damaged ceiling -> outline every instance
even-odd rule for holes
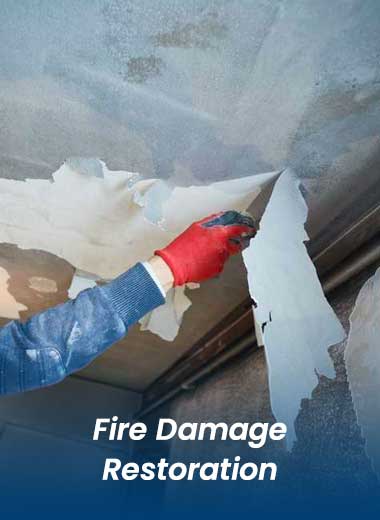
[[[379,200],[380,126],[380,49],[379,28],[380,6],[376,0],[298,1],[196,1],[168,0],[53,2],[38,0],[14,2],[4,0],[0,7],[2,26],[0,33],[0,176],[6,180],[50,179],[68,157],[85,157],[92,173],[101,158],[111,170],[138,172],[144,179],[159,178],[180,186],[199,185],[292,167],[300,178],[309,210],[307,229],[315,250],[321,249]],[[241,258],[233,259],[223,276],[190,293],[193,304],[185,315],[183,326],[174,342],[166,342],[148,332],[141,333],[136,326],[125,341],[121,342],[83,371],[83,376],[141,391],[249,294]],[[65,300],[75,270],[64,258],[43,251],[21,250],[12,244],[0,245],[0,284],[10,305],[16,306],[22,317]],[[66,198],[72,197],[68,185]]]

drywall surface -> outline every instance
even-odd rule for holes
[[[56,255],[87,274],[74,276],[69,292],[69,297],[74,297],[81,289],[95,286],[96,279],[109,280],[120,274],[139,261],[147,260],[156,249],[163,247],[193,222],[213,213],[226,209],[241,211],[247,209],[260,192],[261,188],[277,177],[276,172],[193,187],[173,187],[159,179],[139,180],[137,174],[120,171],[112,172],[100,160],[68,159],[52,176],[50,180],[28,179],[24,181],[0,179],[0,241],[17,245],[24,249],[39,249]],[[169,296],[163,309],[154,310],[152,315],[144,319],[142,330],[151,330],[170,342],[177,335],[183,314],[192,302],[184,295],[184,288],[175,288]],[[18,306],[13,304],[5,316],[18,318]]]
[[[261,328],[267,358],[272,409],[277,420],[286,423],[288,430],[287,439],[288,447],[291,447],[295,439],[294,423],[300,408],[301,400],[310,396],[318,381],[318,373],[330,377],[334,377],[334,368],[327,348],[343,340],[345,336],[343,328],[325,297],[314,266],[305,247],[308,236],[304,228],[307,217],[307,207],[299,189],[299,182],[289,169],[281,174],[274,187],[273,192],[260,223],[260,228],[255,238],[243,253],[244,260],[248,274],[249,290],[255,303],[254,310],[256,320]]]
[[[380,444],[379,439],[380,417],[380,351],[379,347],[380,329],[380,268],[374,275],[365,282],[358,295],[354,308],[350,317],[350,331],[345,352],[345,360],[350,388],[357,417],[365,442],[366,451],[372,462],[374,468],[380,479]]]

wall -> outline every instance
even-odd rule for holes
[[[0,406],[0,455],[1,501],[2,511],[11,511],[13,515],[19,513],[29,513],[31,506],[35,514],[39,509],[43,515],[53,506],[49,517],[72,512],[74,505],[78,512],[89,506],[93,510],[106,508],[109,514],[125,507],[128,489],[116,482],[109,486],[101,480],[106,457],[124,457],[132,449],[129,443],[93,442],[92,436],[96,418],[117,416],[127,421],[138,408],[140,403],[140,394],[70,377],[59,384],[45,389],[12,396],[1,397]]]
[[[329,349],[336,369],[336,378],[332,380],[322,376],[310,399],[303,399],[296,423],[297,441],[291,453],[286,452],[283,444],[270,442],[261,450],[253,450],[244,443],[204,441],[170,441],[156,457],[165,455],[173,461],[221,461],[225,456],[231,459],[238,454],[249,462],[274,461],[278,464],[278,477],[275,488],[266,482],[257,484],[250,482],[248,488],[228,482],[230,492],[223,493],[211,483],[204,482],[196,488],[197,501],[212,499],[220,506],[229,506],[232,495],[237,507],[244,503],[244,511],[255,508],[260,499],[265,499],[267,490],[271,490],[271,499],[275,505],[282,493],[293,493],[296,498],[307,496],[308,491],[320,492],[325,502],[341,494],[343,489],[344,500],[364,501],[368,493],[379,493],[380,487],[364,451],[364,443],[357,425],[347,381],[343,357],[345,342]],[[271,411],[264,349],[260,349],[219,370],[197,387],[181,394],[149,419],[153,426],[158,417],[173,417],[178,423],[207,421],[218,422],[273,422],[274,418]],[[361,286],[375,270],[373,266],[350,281],[330,295],[329,299],[347,331],[349,327],[348,319]],[[190,507],[195,491],[190,492],[183,482],[174,482],[166,486],[167,500],[171,503],[180,496],[181,503]],[[286,392],[286,374],[284,374],[284,392]]]

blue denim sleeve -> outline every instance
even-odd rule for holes
[[[135,323],[144,315],[165,302],[160,290],[140,262],[128,271],[106,285],[81,292],[76,299],[35,315],[23,323],[15,320],[0,329],[0,394],[10,394],[38,388],[57,383],[71,373],[84,367],[114,343],[125,335],[129,327]]]

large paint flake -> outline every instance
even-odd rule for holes
[[[0,178],[0,242],[15,244],[24,249],[40,249],[54,254],[70,262],[78,271],[86,273],[84,279],[76,276],[70,289],[70,295],[75,296],[80,289],[94,285],[97,279],[110,280],[139,261],[148,259],[154,250],[164,246],[194,221],[212,213],[226,209],[245,210],[261,191],[262,186],[274,179],[277,173],[271,173],[211,184],[206,186],[175,187],[159,179],[140,180],[138,174],[122,171],[110,171],[102,161],[85,159],[70,159],[54,173],[51,180],[34,180],[18,181]],[[174,339],[189,301],[182,289],[175,289],[169,297],[165,308],[158,309],[143,321],[143,326],[167,339]],[[13,306],[12,317],[17,317],[17,312]]]
[[[261,329],[267,357],[272,410],[277,419],[287,425],[288,429],[287,441],[290,448],[295,440],[294,422],[299,410],[301,399],[310,397],[312,391],[318,383],[317,373],[333,378],[334,368],[328,352],[328,347],[341,341],[344,337],[344,330],[325,297],[314,266],[309,257],[304,242],[309,239],[304,227],[308,212],[306,204],[299,190],[299,183],[290,171],[286,169],[278,180],[260,223],[260,231],[243,254],[248,273],[248,279],[250,292],[257,305],[254,311],[256,320]]]

